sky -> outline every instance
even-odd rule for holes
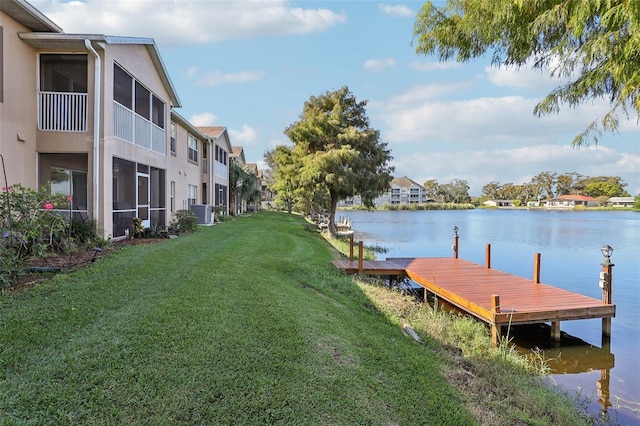
[[[471,196],[481,196],[483,186],[489,182],[523,184],[541,172],[579,173],[585,176],[619,176],[628,184],[626,190],[633,195],[640,194],[640,124],[637,116],[619,116],[620,128],[618,133],[604,133],[598,143],[574,149],[572,139],[608,110],[608,102],[599,99],[574,109],[565,106],[558,115],[535,117],[532,108],[561,81],[550,77],[548,72],[491,66],[485,57],[466,63],[446,62],[416,53],[413,26],[422,1],[331,1],[237,0],[31,0],[32,4],[67,32],[154,38],[182,105],[177,112],[197,126],[227,126],[232,145],[243,147],[246,160],[264,167],[263,154],[278,145],[291,145],[283,130],[299,119],[305,100],[347,86],[358,101],[366,101],[371,127],[378,130],[391,151],[395,177],[406,176],[421,184],[433,178],[443,185],[457,179],[468,181]]]

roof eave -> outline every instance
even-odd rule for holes
[[[20,33],[19,37],[24,41],[36,48],[43,49],[56,49],[67,50],[86,51],[85,40],[114,45],[140,45],[145,46],[157,71],[159,76],[168,92],[172,107],[182,107],[181,103],[176,90],[170,78],[155,42],[152,38],[110,36],[95,34],[74,34],[52,33],[42,33],[35,32],[31,33]]]
[[[63,32],[62,28],[57,25],[29,3],[23,0],[0,0],[0,9],[8,15],[32,31],[36,31],[60,33]]]

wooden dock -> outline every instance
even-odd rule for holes
[[[334,261],[333,265],[349,274],[361,273],[370,275],[397,276],[407,277],[423,287],[426,291],[487,323],[491,326],[493,340],[496,344],[505,326],[511,325],[541,323],[551,323],[552,338],[560,340],[560,321],[599,318],[603,318],[603,334],[610,334],[610,319],[615,316],[615,306],[603,296],[605,302],[539,282],[539,272],[534,274],[534,279],[527,279],[490,268],[489,257],[485,266],[454,257],[455,258],[394,258],[383,261],[366,261],[340,260]]]

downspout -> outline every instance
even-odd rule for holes
[[[208,195],[209,199],[209,203],[212,207],[212,211],[215,211],[215,169],[214,171],[215,163],[215,144],[211,138],[207,137],[208,145],[209,158],[208,158],[210,170],[209,177],[209,193]]]
[[[99,211],[99,189],[100,155],[99,151],[100,133],[100,105],[101,81],[100,77],[101,59],[89,40],[85,38],[85,47],[91,52],[94,57],[94,107],[93,130],[93,196],[92,217],[96,224],[98,223]]]

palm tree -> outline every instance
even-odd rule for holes
[[[258,176],[247,170],[245,165],[242,165],[232,161],[230,172],[230,191],[231,205],[236,206],[234,213],[242,213],[242,202],[252,203],[252,202],[257,204],[261,199],[260,182]]]

